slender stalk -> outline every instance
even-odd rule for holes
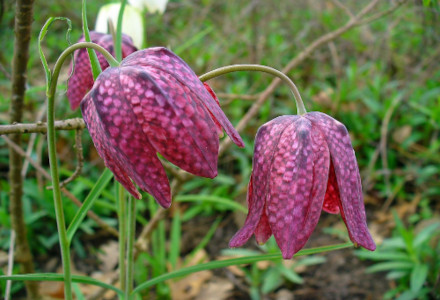
[[[102,70],[99,63],[96,53],[94,50],[89,48],[87,49],[91,64],[92,73],[95,80],[101,72]],[[86,0],[82,0],[82,26],[84,37],[86,42],[91,42],[91,39],[88,27],[87,16],[86,4]]]
[[[120,61],[122,60],[122,27],[123,15],[127,1],[125,0],[121,0],[121,4],[119,12],[118,17],[116,28],[116,32],[115,49],[115,55],[117,60]]]
[[[72,288],[71,267],[69,245],[64,214],[62,201],[60,191],[58,172],[56,153],[54,118],[54,102],[55,94],[53,91],[48,97],[48,110],[47,114],[48,128],[48,147],[50,167],[52,181],[54,202],[57,226],[59,235],[62,260],[64,276],[64,289],[65,299],[72,300]]]
[[[56,152],[56,143],[55,139],[56,135],[55,126],[55,107],[54,109],[55,95],[59,74],[62,66],[66,59],[76,50],[82,48],[91,48],[96,50],[103,54],[110,64],[119,64],[103,47],[93,43],[86,42],[75,44],[69,47],[61,54],[56,63],[53,70],[47,97],[48,97],[47,122],[48,146],[49,158],[52,181],[54,202],[56,218],[59,235],[62,260],[64,275],[64,287],[65,299],[72,300],[72,281],[70,255],[69,245],[63,208],[60,189],[58,171]]]
[[[127,240],[127,268],[126,273],[127,279],[125,293],[126,291],[126,300],[131,300],[131,295],[130,295],[133,290],[134,282],[134,271],[133,267],[134,263],[134,242],[135,238],[136,216],[136,199],[131,196],[129,200],[128,217],[128,224],[129,224]]]
[[[279,78],[285,82],[289,87],[292,93],[296,102],[298,115],[302,115],[306,114],[306,110],[299,92],[297,87],[289,77],[280,71],[270,67],[261,65],[249,64],[238,64],[236,65],[232,65],[219,68],[202,75],[199,77],[202,82],[206,81],[213,78],[233,72],[242,71],[255,71],[264,72],[275,76]]]
[[[127,221],[126,205],[125,191],[121,184],[115,182],[116,186],[116,193],[118,204],[118,210],[119,233],[119,267],[120,289],[124,292],[126,289],[126,268],[125,259],[126,247],[125,249],[126,243]]]

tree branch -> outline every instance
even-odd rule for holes
[[[29,45],[31,37],[31,26],[33,19],[33,0],[17,0],[16,4],[14,32],[15,30],[14,51],[12,62],[12,78],[10,116],[11,123],[22,121],[25,90],[27,65],[29,56]],[[11,226],[16,234],[16,260],[20,262],[21,272],[29,274],[34,272],[33,259],[27,239],[27,232],[23,214],[22,197],[23,177],[21,176],[22,160],[21,156],[11,149],[10,150],[9,162],[10,198],[9,208],[11,219]],[[37,282],[25,281],[28,299],[40,299]],[[15,144],[21,145],[21,134],[14,134],[11,138]]]

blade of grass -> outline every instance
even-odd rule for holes
[[[110,170],[106,168],[86,198],[83,204],[76,214],[72,221],[67,230],[67,235],[69,243],[70,243],[75,233],[83,220],[92,206],[94,202],[101,194],[101,193],[110,181],[113,176],[113,174]]]
[[[48,273],[36,273],[32,274],[25,274],[5,276],[0,276],[0,280],[28,281],[64,281],[64,277],[62,274]],[[119,289],[111,285],[106,283],[87,276],[72,275],[72,281],[78,283],[88,284],[97,286],[105,288],[114,291],[120,295],[123,295],[123,292]]]
[[[199,201],[212,203],[221,204],[233,210],[238,210],[247,213],[248,211],[244,206],[230,199],[222,197],[209,195],[181,195],[175,197],[175,201],[180,202],[199,202]]]
[[[283,256],[279,253],[274,254],[268,254],[251,256],[229,259],[228,260],[216,261],[206,263],[188,267],[158,276],[148,281],[141,284],[133,290],[133,293],[137,293],[147,288],[170,279],[187,275],[189,274],[206,270],[216,269],[225,267],[235,265],[247,264],[260,261],[266,261],[281,260]],[[295,256],[295,257],[320,253],[352,247],[354,245],[350,242],[347,243],[301,250]]]

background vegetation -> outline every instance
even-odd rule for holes
[[[251,299],[292,299],[281,297],[339,299],[377,297],[408,299],[435,299],[439,297],[440,241],[440,84],[440,9],[437,1],[409,1],[392,14],[350,30],[338,38],[320,47],[288,74],[298,86],[309,111],[319,110],[331,115],[345,124],[350,131],[362,175],[369,226],[380,249],[373,253],[349,250],[297,260],[292,263],[256,264],[169,282],[153,288],[150,293],[159,299],[203,299]],[[170,2],[164,15],[146,14],[148,46],[165,46],[176,52],[199,74],[226,65],[237,63],[260,63],[280,69],[317,38],[344,25],[350,18],[336,1],[288,1],[183,0]],[[181,266],[229,255],[226,244],[245,217],[245,195],[252,164],[253,140],[258,127],[280,114],[296,114],[296,109],[286,86],[279,86],[263,106],[258,116],[250,121],[242,134],[247,147],[243,150],[232,147],[219,159],[219,176],[213,180],[198,178],[186,182],[166,218],[160,222],[151,237],[147,252],[138,257],[136,280],[140,282]],[[37,270],[56,271],[60,265],[58,244],[51,191],[46,189],[48,182],[33,166],[26,168],[23,201],[29,240]],[[51,16],[67,16],[73,23],[72,42],[81,36],[81,1],[48,0],[35,2],[24,116],[24,122],[44,121],[45,79],[37,52],[37,36],[46,19]],[[111,278],[115,265],[105,265],[112,257],[112,241],[117,240],[88,218],[73,241],[75,267],[79,273],[90,274],[99,271],[104,278]],[[263,74],[236,73],[210,82],[227,116],[235,125],[273,78]],[[3,0],[0,18],[0,123],[8,124],[14,32],[14,1]],[[8,150],[4,139],[0,138],[0,264],[5,268],[10,236],[8,162]],[[79,199],[85,197],[103,169],[102,161],[97,155],[86,129],[82,137],[85,160],[82,175],[66,187]],[[340,217],[323,214],[319,227],[309,242],[310,246],[327,245],[348,239]],[[58,134],[58,149],[63,176],[68,177],[75,170],[74,132],[64,131]],[[53,63],[66,46],[64,23],[51,27],[44,44],[48,61]],[[48,170],[45,135],[23,135],[23,149],[30,148],[29,156]],[[109,186],[92,210],[111,226],[116,226],[114,193]],[[71,111],[65,94],[68,66],[58,94],[56,117],[60,119],[82,117],[79,111]],[[146,225],[157,209],[155,202],[148,197],[140,203],[139,226]],[[88,1],[89,24],[92,28],[99,7],[108,1]],[[270,240],[267,246],[260,248],[248,242],[247,251],[277,251],[274,242]],[[78,208],[65,198],[65,217],[70,221]],[[353,12],[357,12],[366,4],[361,1],[341,1]],[[56,297],[58,286],[41,287],[42,295]],[[13,300],[24,296],[22,283],[14,283]],[[392,3],[381,1],[374,11],[386,10]],[[326,269],[328,278],[319,282],[320,268]],[[96,292],[81,288],[84,295],[91,295]],[[365,272],[383,272],[376,276]],[[213,287],[217,294],[208,294]]]

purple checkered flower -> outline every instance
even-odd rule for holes
[[[322,210],[331,213],[340,213],[347,227],[350,238],[355,244],[373,251],[376,247],[367,227],[359,170],[348,132],[344,125],[331,117],[319,112],[312,112],[301,116],[281,116],[267,123],[260,128],[256,137],[253,164],[253,170],[248,188],[248,199],[249,212],[244,225],[229,242],[231,247],[240,247],[254,234],[258,243],[263,244],[273,234],[284,258],[289,259],[305,245],[317,224]]]
[[[118,67],[107,68],[97,79],[92,89],[81,102],[83,116],[96,148],[106,165],[114,174],[116,179],[136,198],[141,198],[130,178],[143,190],[148,192],[164,207],[169,207],[171,203],[170,187],[167,176],[159,159],[156,154],[157,152],[172,163],[188,172],[200,176],[211,178],[217,176],[217,164],[219,143],[217,123],[221,125],[233,141],[240,147],[244,146],[242,139],[229,121],[212,95],[185,62],[166,48],[150,48],[135,52],[124,59]]]
[[[88,53],[86,48],[83,48],[76,51],[74,57],[74,61],[75,63],[73,73],[71,77],[68,81],[67,97],[68,97],[72,110],[75,110],[79,106],[81,101],[86,94],[92,87],[94,82]],[[114,57],[114,52],[113,39],[111,35],[101,33],[94,31],[90,31],[90,37],[92,42],[101,46],[111,53]],[[123,33],[122,38],[122,56],[125,57],[138,50],[133,44],[132,39]],[[97,52],[97,56],[102,70],[105,70],[109,65],[105,58],[101,53]],[[83,36],[77,42],[84,42],[85,40]],[[73,66],[71,63],[71,70]]]

